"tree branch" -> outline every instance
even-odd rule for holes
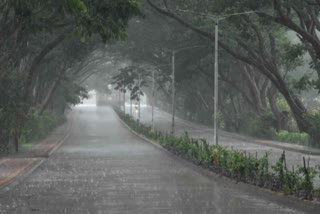
[[[32,62],[29,71],[28,69],[28,74],[25,86],[25,93],[24,95],[25,99],[29,99],[28,98],[31,93],[30,92],[32,87],[31,87],[33,79],[36,73],[36,68],[39,64],[45,57],[48,53],[49,53],[57,46],[64,41],[64,40],[68,34],[72,32],[71,28],[69,28],[45,46],[39,54],[34,58]]]

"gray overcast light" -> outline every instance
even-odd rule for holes
[[[0,0],[0,214],[210,214],[309,214],[318,214],[320,209],[320,0],[206,0],[61,0]]]

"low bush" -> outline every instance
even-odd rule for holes
[[[115,110],[121,119],[135,131],[151,139],[156,141],[166,149],[195,163],[209,168],[215,172],[234,179],[262,187],[292,195],[309,200],[320,198],[320,189],[314,189],[314,179],[320,175],[320,171],[319,167],[309,167],[303,157],[303,166],[291,170],[287,169],[285,152],[282,154],[275,166],[270,166],[268,161],[269,153],[266,153],[263,157],[259,158],[255,155],[249,154],[245,152],[238,151],[217,145],[209,145],[205,139],[192,139],[187,132],[181,138],[167,133],[163,133],[154,131],[149,127],[135,121],[132,117],[125,115],[122,112]]]
[[[36,111],[34,111],[29,113],[27,122],[26,123],[21,133],[20,140],[21,143],[24,143],[35,140],[40,139],[48,135],[50,131],[51,131],[57,126],[63,122],[65,118],[56,114],[52,112],[45,112],[42,114],[40,114]]]
[[[310,134],[312,143],[320,147],[320,112],[313,114],[309,114],[306,116],[308,123],[309,121],[310,126],[309,131],[308,133]]]
[[[136,132],[143,135],[148,138],[154,140],[155,140],[159,139],[162,134],[163,133],[154,130],[149,126],[147,126],[141,123],[139,123],[131,116],[115,109],[114,109],[118,116],[129,126]]]
[[[9,140],[10,133],[10,129],[9,129],[7,113],[4,109],[0,107],[0,154],[5,154],[9,152],[9,146],[10,138]]]
[[[242,118],[240,118],[241,127],[239,131],[244,134],[247,135],[254,137],[266,139],[273,139],[276,135],[276,131],[275,127],[276,127],[274,118],[270,115],[257,116],[257,115],[251,113],[247,113],[249,114],[242,115]]]
[[[48,135],[50,131],[52,131],[55,127],[64,122],[65,118],[62,116],[60,116],[53,112],[44,112],[43,114],[39,114],[37,110],[34,110],[29,112],[29,113],[25,118],[25,122],[23,126],[15,121],[6,121],[9,127],[0,127],[0,154],[6,154],[10,153],[13,148],[13,144],[14,134],[18,132],[19,140],[19,144],[27,144],[29,145],[22,145],[23,148],[31,146],[30,142],[40,139]],[[1,110],[0,113],[0,119],[2,119],[1,116]]]
[[[8,137],[6,136],[8,135],[3,134],[1,135],[0,136],[0,154],[5,154],[9,152],[9,146],[10,142]]]
[[[281,131],[276,134],[275,140],[283,142],[294,143],[296,144],[307,145],[309,144],[309,135],[305,133],[290,132],[286,131]]]

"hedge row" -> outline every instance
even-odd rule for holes
[[[178,137],[173,135],[152,130],[152,128],[138,122],[128,115],[116,110],[116,112],[121,119],[136,132],[161,144],[164,148],[197,164],[210,169],[215,172],[236,180],[255,185],[275,191],[282,192],[286,194],[309,200],[320,200],[320,189],[314,187],[314,183],[315,179],[320,177],[320,167],[310,167],[305,159],[302,160],[302,166],[290,169],[287,168],[285,151],[281,156],[275,165],[270,166],[268,158],[270,154],[266,153],[262,158],[258,158],[257,155],[252,155],[245,152],[238,151],[217,145],[209,145],[205,139],[193,139],[187,133],[182,137]]]

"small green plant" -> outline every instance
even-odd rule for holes
[[[256,184],[259,186],[264,186],[266,182],[269,172],[269,167],[268,158],[269,154],[268,152],[259,160],[257,160],[257,165],[258,163],[256,175],[255,176],[256,180]]]
[[[277,165],[272,166],[273,171],[276,178],[277,184],[277,188],[281,189],[281,190],[283,189],[284,181],[284,174],[286,170],[287,172],[286,161],[285,152],[283,152],[283,153],[279,159],[279,161],[275,164]]]
[[[302,192],[303,190],[304,199],[311,200],[313,199],[314,187],[313,181],[316,176],[319,172],[317,169],[317,168],[307,166],[306,161],[304,156],[303,158],[303,166],[298,169],[297,173],[298,173],[300,178],[300,182],[298,184],[298,190],[299,188]]]

